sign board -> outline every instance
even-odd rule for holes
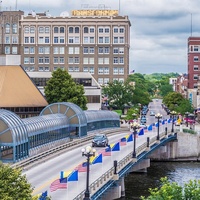
[[[72,16],[118,16],[118,10],[72,10]]]

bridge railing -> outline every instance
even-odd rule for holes
[[[64,152],[66,152],[66,149],[71,148],[76,148],[77,146],[81,146],[88,142],[88,141],[93,139],[95,133],[100,132],[98,133],[110,134],[114,134],[123,130],[125,130],[126,131],[130,129],[120,128],[109,128],[111,129],[107,129],[97,130],[84,137],[78,138],[61,145],[54,147],[48,150],[33,156],[27,158],[11,165],[11,167],[16,168],[20,168],[24,170],[34,166],[34,165],[38,164],[38,161],[43,162],[44,162],[45,158],[47,160],[63,153]]]
[[[114,167],[112,167],[100,177],[90,184],[89,188],[91,196],[95,194],[98,191],[107,183],[112,180],[115,181],[114,171]],[[131,151],[128,155],[118,162],[117,168],[117,172],[121,171],[123,168],[131,162],[133,162],[132,153]],[[136,152],[137,156],[146,151],[147,147],[147,142],[144,143],[136,148]],[[149,147],[150,147],[157,143],[157,136],[155,136],[150,139]],[[79,195],[74,198],[74,200],[83,200],[85,191],[84,189]],[[168,131],[167,135],[165,132],[163,132],[159,134],[160,138],[161,140],[171,134]]]

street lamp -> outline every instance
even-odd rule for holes
[[[171,131],[173,134],[174,130],[174,116],[177,114],[176,111],[172,111],[170,114],[172,115],[172,129]]]
[[[188,127],[188,118],[189,112],[185,112],[186,120],[186,127]]]
[[[82,156],[86,156],[87,158],[87,172],[86,185],[85,196],[83,200],[90,200],[90,196],[89,185],[89,170],[90,158],[91,156],[95,156],[95,154],[96,150],[89,146],[86,146],[88,147],[82,149],[81,152],[82,150]]]
[[[159,134],[160,118],[161,120],[162,117],[163,116],[159,113],[158,112],[155,116],[155,118],[159,119],[158,120],[158,124],[157,135],[157,140],[159,140],[160,139]]]
[[[138,130],[140,126],[139,123],[135,122],[132,124],[131,125],[131,129],[133,130],[134,138],[134,142],[133,151],[132,158],[136,158],[136,140],[137,130]]]

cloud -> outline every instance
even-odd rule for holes
[[[131,29],[130,66],[130,70],[134,69],[139,73],[168,72],[180,72],[184,73],[187,72],[187,41],[189,36],[200,36],[200,30],[199,21],[200,17],[199,6],[199,0],[94,0],[96,1],[88,0],[58,0],[54,1],[44,0],[40,1],[36,0],[18,0],[18,9],[26,11],[35,10],[35,12],[43,12],[48,10],[52,16],[59,16],[61,12],[65,11],[69,12],[74,9],[83,9],[87,8],[96,9],[100,8],[105,9],[119,9],[121,15],[127,15],[129,18],[132,25]],[[10,6],[15,7],[13,0],[3,0],[2,4],[2,8],[10,8]]]

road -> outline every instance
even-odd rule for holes
[[[85,189],[86,181],[86,172],[79,173],[79,180],[75,182],[68,182],[68,187],[65,189],[58,190],[54,192],[50,192],[49,186],[54,180],[58,179],[60,175],[60,171],[66,171],[73,170],[77,166],[83,162],[86,161],[86,157],[82,157],[81,149],[87,146],[92,144],[90,140],[86,145],[77,148],[67,152],[57,157],[32,168],[24,172],[26,175],[28,180],[34,188],[34,195],[38,194],[47,190],[48,191],[48,195],[52,197],[52,200],[72,199]],[[125,146],[121,146],[120,152],[112,152],[112,156],[103,157],[103,163],[91,165],[90,176],[90,183],[96,180],[102,174],[109,170],[113,165],[113,161],[115,160],[119,161],[127,155],[133,150],[133,142],[129,142]],[[161,100],[153,100],[149,106],[149,110],[155,111],[155,113],[160,112],[166,118],[166,112],[162,109],[161,104]],[[138,138],[136,143],[136,147],[142,145],[146,140],[147,136],[151,138],[157,134],[156,128],[154,130]],[[109,140],[109,143],[115,143],[119,141],[123,137],[130,133],[130,131],[126,132],[123,132],[116,135],[108,136]],[[147,120],[148,124],[156,122],[155,116],[147,116],[148,118]],[[164,131],[164,126],[160,127],[160,132]],[[96,148],[97,152],[105,148]]]

